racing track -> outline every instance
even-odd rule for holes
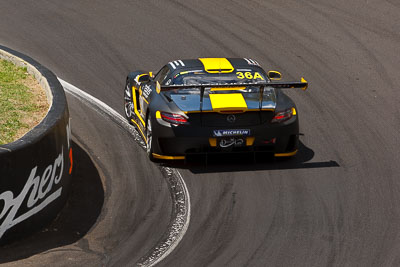
[[[307,1],[282,0],[278,1],[182,1],[55,1],[1,0],[0,5],[0,43],[30,55],[54,71],[57,75],[103,101],[122,114],[123,81],[127,72],[134,69],[157,70],[167,61],[182,58],[239,56],[254,58],[266,68],[281,70],[288,81],[305,76],[311,83],[308,92],[294,91],[288,93],[296,102],[300,115],[303,148],[295,160],[256,164],[212,165],[207,168],[196,166],[181,167],[180,171],[190,191],[192,207],[191,224],[180,245],[159,265],[169,266],[400,266],[400,184],[398,167],[400,163],[398,152],[400,144],[399,88],[400,78],[400,5],[395,0],[345,1],[311,0]],[[134,263],[156,243],[168,224],[171,204],[168,189],[157,166],[147,161],[143,152],[131,136],[102,117],[70,99],[74,140],[88,153],[99,171],[105,192],[103,209],[96,223],[84,237],[71,244],[58,246],[25,259],[1,260],[6,266],[65,265],[122,266]]]

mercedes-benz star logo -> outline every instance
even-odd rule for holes
[[[227,121],[231,123],[233,123],[237,120],[236,119],[235,115],[228,115],[227,117]]]

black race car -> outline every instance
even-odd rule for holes
[[[125,114],[128,121],[136,126],[145,141],[148,155],[150,159],[183,160],[187,155],[204,153],[239,152],[270,153],[277,157],[289,157],[295,155],[298,149],[299,129],[298,116],[295,104],[288,96],[283,93],[282,88],[301,88],[305,90],[309,83],[302,77],[300,82],[279,82],[281,75],[278,71],[265,72],[255,60],[244,58],[201,58],[186,60],[178,60],[167,63],[154,77],[151,72],[137,71],[128,74],[124,94]]]

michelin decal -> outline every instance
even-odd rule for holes
[[[250,135],[250,129],[229,129],[225,130],[213,130],[213,136],[215,137],[232,136],[246,136]]]

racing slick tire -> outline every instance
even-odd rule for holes
[[[148,157],[151,161],[155,162],[155,158],[153,156],[153,146],[152,129],[151,118],[149,114],[147,118],[146,137],[146,152]]]
[[[132,92],[130,88],[131,88],[129,80],[127,80],[126,83],[124,91],[124,113],[126,118],[130,124],[133,124],[131,120],[133,119],[134,109],[134,105],[132,97]]]

